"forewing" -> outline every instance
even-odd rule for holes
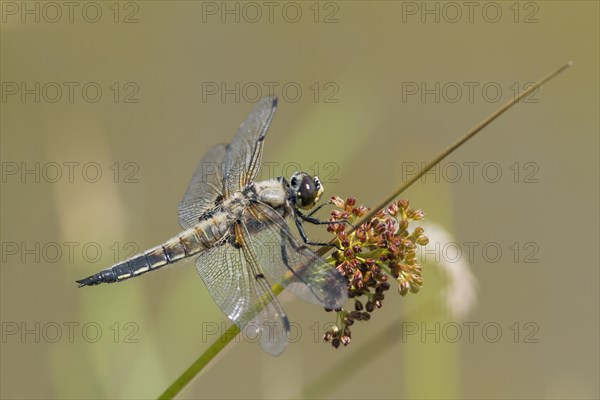
[[[203,158],[196,170],[185,194],[179,206],[179,223],[185,230],[198,222],[201,215],[213,207],[217,199],[224,194],[222,169],[226,151],[226,145],[222,144],[218,144],[210,149]]]
[[[230,145],[228,147],[223,171],[225,180],[226,195],[238,191],[254,180],[259,170],[260,166],[263,144],[264,139],[276,109],[277,105],[277,97],[266,97],[259,101],[243,123],[242,123]]]
[[[269,275],[283,286],[304,300],[313,303],[332,309],[342,308],[347,298],[347,281],[338,271],[305,245],[297,240],[291,232],[288,225],[278,212],[265,204],[255,203],[246,210],[243,222],[250,233],[251,245],[258,258],[260,264]]]
[[[280,304],[272,292],[264,276],[260,274],[260,268],[256,257],[249,248],[245,248],[243,244],[236,246],[229,243],[224,243],[210,249],[199,255],[196,261],[196,266],[199,273],[214,300],[221,309],[240,329],[249,340],[258,341],[263,349],[274,355],[280,354],[285,348],[290,327],[289,322]]]

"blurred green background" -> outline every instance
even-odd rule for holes
[[[504,2],[282,2],[264,3],[169,1],[44,3],[1,2],[1,243],[1,398],[154,398],[215,340],[211,329],[224,330],[228,322],[209,296],[191,263],[181,264],[120,284],[78,290],[74,281],[107,267],[137,249],[143,251],[178,233],[177,205],[200,158],[215,143],[229,141],[257,98],[274,86],[281,103],[266,142],[263,161],[271,163],[275,175],[292,173],[296,164],[322,176],[327,195],[353,196],[371,206],[410,177],[411,168],[427,160],[525,86],[571,59],[576,64],[452,155],[435,174],[414,185],[404,194],[450,237],[435,243],[424,267],[425,285],[421,293],[401,298],[393,288],[370,323],[355,324],[351,346],[335,350],[320,340],[331,315],[284,294],[280,299],[303,333],[278,359],[263,353],[257,345],[243,341],[228,348],[181,394],[181,398],[599,398],[599,183],[599,62],[598,1]],[[476,282],[456,263],[446,240],[457,242]],[[443,295],[449,289],[469,313],[452,314]],[[475,287],[477,300],[468,298]]]

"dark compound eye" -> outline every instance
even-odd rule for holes
[[[315,202],[317,195],[317,189],[314,180],[309,176],[305,176],[302,180],[298,191],[301,201],[301,206],[312,206]]]
[[[295,205],[304,209],[310,209],[319,201],[324,189],[318,177],[314,177],[304,172],[295,172],[290,179],[290,187],[294,193],[296,198]]]

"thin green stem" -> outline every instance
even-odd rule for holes
[[[545,83],[559,74],[572,65],[572,62],[568,62],[557,70],[547,75],[512,99],[473,128],[448,147],[432,160],[416,175],[393,192],[367,213],[353,225],[357,227],[365,223],[424,175],[426,173],[464,143],[475,135],[515,104]],[[171,384],[158,399],[172,399],[198,374],[209,364],[212,359],[231,342],[240,331],[236,325],[233,325],[225,332],[187,369]],[[327,247],[322,247],[316,252],[321,256],[325,255],[331,249]],[[277,295],[284,289],[276,283],[272,288],[274,294]],[[334,238],[330,243],[334,243],[338,239]],[[350,232],[354,231],[357,228],[352,228]]]
[[[190,381],[202,371],[210,362],[214,358],[241,332],[237,325],[233,324],[218,338],[214,341],[210,347],[202,353],[200,357],[175,380],[157,399],[174,399],[184,387],[188,385]],[[271,289],[275,296],[279,295],[283,291],[283,287],[278,284],[274,284]]]
[[[417,181],[430,170],[467,141],[521,100],[569,67],[573,65],[573,61],[569,61],[561,67],[545,76],[512,99],[508,101],[501,107],[475,126],[440,153],[423,167],[417,174],[391,193],[356,222],[353,223],[354,227],[350,229],[349,233],[353,232],[355,229],[371,219],[377,213],[389,204],[403,192]],[[323,247],[317,252],[322,256],[331,249]]]
[[[233,324],[205,351],[201,355],[196,361],[173,382],[159,397],[159,399],[172,399],[205,367],[209,364],[211,360],[219,354],[237,335],[240,331],[237,325]]]

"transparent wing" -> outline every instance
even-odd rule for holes
[[[256,203],[247,209],[243,221],[249,232],[251,246],[260,264],[271,278],[304,300],[316,304],[333,309],[342,308],[347,298],[347,281],[338,271],[305,245],[299,242],[290,231],[290,227],[277,211],[265,204]]]
[[[185,229],[191,227],[199,221],[199,217],[205,212],[214,206],[219,196],[223,196],[223,181],[222,168],[226,151],[226,145],[220,144],[211,148],[206,154],[200,163],[195,172],[184,196],[179,206],[179,223]]]
[[[196,261],[196,266],[199,273],[214,300],[221,309],[240,329],[245,337],[253,341],[258,341],[263,349],[274,355],[280,354],[285,348],[289,336],[290,324],[281,306],[270,289],[269,285],[260,270],[257,259],[250,248],[244,246],[244,238],[240,237],[242,245],[237,246],[227,243],[214,247],[199,255]],[[243,229],[239,224],[236,228],[236,236],[242,234]]]
[[[225,180],[226,195],[238,191],[249,183],[253,181],[259,171],[263,145],[263,141],[275,112],[277,105],[277,97],[266,97],[257,103],[252,111],[241,125],[231,143],[228,147],[223,171]]]

